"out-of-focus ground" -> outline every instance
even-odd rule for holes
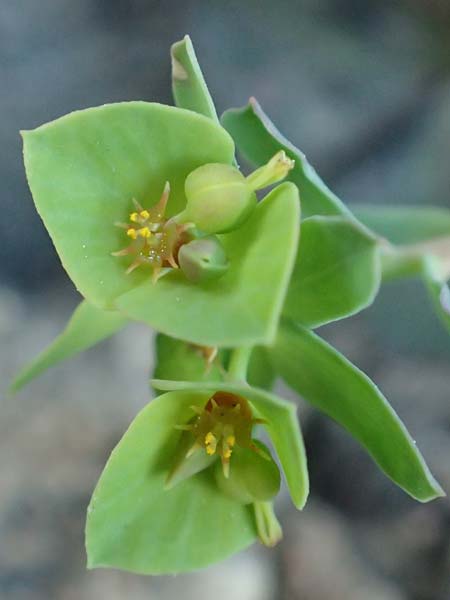
[[[59,332],[77,301],[32,204],[23,172],[19,132],[75,109],[113,101],[136,99],[170,102],[168,49],[171,42],[190,32],[219,109],[244,104],[250,95],[255,95],[283,131],[302,148],[327,181],[348,202],[431,204],[450,206],[450,9],[446,0],[412,0],[395,3],[357,0],[164,2],[137,0],[25,0],[0,3],[0,134],[1,152],[0,287],[1,386],[4,391],[14,372]],[[134,324],[109,341],[42,376],[16,397],[2,397],[0,410],[0,600],[145,599],[328,600],[447,600],[450,596],[450,506],[447,498],[421,506],[392,485],[345,432],[302,404],[301,412],[311,471],[312,499],[300,515],[283,495],[278,507],[286,538],[274,551],[255,547],[225,563],[196,574],[174,577],[144,578],[114,571],[86,571],[83,544],[84,513],[92,490],[108,454],[138,410],[148,401],[147,377],[153,359],[147,331]],[[419,284],[410,282],[386,286],[370,311],[322,331],[325,336],[375,379],[404,419],[444,489],[450,490],[450,338],[440,327]]]

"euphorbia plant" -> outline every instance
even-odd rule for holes
[[[370,379],[312,331],[316,327],[354,314],[373,303],[382,278],[421,274],[425,278],[440,316],[450,325],[447,280],[449,273],[449,216],[431,211],[415,216],[404,210],[358,211],[359,221],[324,184],[300,152],[278,132],[253,98],[246,108],[227,111],[219,121],[188,37],[172,46],[173,89],[176,107],[140,102],[113,104],[76,112],[23,134],[26,172],[34,201],[66,270],[84,298],[63,333],[13,383],[15,391],[51,365],[99,342],[133,319],[156,330],[156,366],[152,387],[161,394],[139,413],[111,455],[88,507],[86,535],[89,566],[117,567],[140,573],[171,573],[201,568],[244,548],[256,539],[271,547],[283,537],[273,506],[283,474],[294,505],[302,509],[309,490],[305,452],[295,406],[270,391],[276,376],[281,377],[306,400],[341,424],[364,446],[382,470],[411,496],[424,503],[443,494],[402,422]],[[235,145],[256,169],[243,175],[235,160]],[[259,202],[254,192],[274,186]]]

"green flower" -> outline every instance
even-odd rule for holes
[[[103,106],[73,113],[29,132],[23,132],[26,172],[35,203],[65,268],[79,290],[92,305],[102,309],[119,311],[131,319],[143,321],[160,331],[198,344],[236,346],[245,343],[266,343],[273,340],[297,250],[300,222],[298,192],[293,184],[282,184],[257,205],[253,191],[283,178],[293,164],[280,154],[246,179],[233,165],[234,144],[227,132],[212,120],[187,110],[144,102],[130,102]],[[196,268],[197,245],[190,251],[187,246],[211,234],[225,258],[218,267],[208,265],[209,255],[204,255],[204,246]],[[179,268],[178,253],[185,246],[186,268]]]
[[[271,502],[278,492],[280,484],[280,472],[268,448],[257,439],[256,426],[261,426],[269,436],[282,468],[293,500],[298,508],[302,508],[308,494],[308,480],[304,448],[294,406],[272,394],[246,385],[210,383],[208,389],[176,390],[161,395],[141,411],[113,452],[98,483],[89,507],[86,534],[89,565],[114,567],[151,574],[193,570],[220,560],[244,548],[257,539],[270,546],[278,542],[282,534]]]

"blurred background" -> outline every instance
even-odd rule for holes
[[[431,204],[450,207],[450,3],[446,0],[277,0],[218,1],[82,0],[0,0],[0,143],[1,151],[0,288],[1,384],[3,392],[17,369],[55,337],[79,300],[34,209],[23,171],[19,130],[32,128],[70,111],[108,102],[139,99],[171,103],[169,45],[189,32],[219,111],[244,104],[253,94],[285,134],[302,149],[330,186],[348,203]],[[137,411],[149,400],[146,381],[153,359],[147,331],[132,325],[111,340],[47,373],[14,398],[2,397],[0,424],[0,600],[99,599],[163,600],[176,598],[254,600],[448,600],[450,596],[450,504],[445,498],[423,506],[411,500],[380,473],[365,453],[337,426],[302,404],[301,411],[311,471],[312,497],[305,511],[299,515],[283,496],[277,509],[286,535],[281,545],[270,551],[256,546],[216,567],[189,576],[145,578],[114,571],[86,571],[83,541],[84,514],[90,494],[108,455]],[[450,491],[450,339],[434,316],[420,283],[408,282],[386,285],[371,310],[320,332],[377,382],[408,426],[443,488]]]

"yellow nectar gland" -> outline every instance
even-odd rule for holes
[[[119,227],[126,230],[126,235],[132,240],[130,245],[116,252],[112,252],[113,256],[134,256],[134,259],[126,271],[127,274],[144,265],[152,267],[154,282],[161,276],[162,268],[178,268],[177,257],[180,246],[190,240],[186,236],[187,225],[178,225],[171,219],[165,218],[166,206],[169,198],[170,186],[167,181],[161,197],[156,205],[147,210],[142,207],[137,201],[133,200],[136,210],[129,214],[129,223],[115,223]]]
[[[254,418],[250,407],[246,399],[228,392],[216,392],[208,401],[204,408],[191,407],[198,414],[189,425],[179,427],[191,432],[196,440],[187,454],[188,457],[195,451],[202,447],[209,456],[216,454],[220,457],[225,477],[229,476],[230,462],[234,446],[238,445],[245,448],[249,448],[260,453],[260,449],[252,442],[252,429],[255,424],[264,422],[263,420]]]

